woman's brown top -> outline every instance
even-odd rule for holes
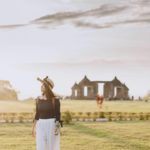
[[[60,107],[60,102],[59,98],[55,98],[54,103],[53,103],[52,99],[48,99],[46,100],[41,97],[38,97],[36,100],[36,107],[35,120],[43,119],[56,118],[55,120],[58,121],[60,121],[61,116]]]

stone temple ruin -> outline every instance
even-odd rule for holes
[[[129,100],[129,94],[128,96],[129,90],[129,88],[115,77],[112,81],[91,81],[85,76],[78,84],[76,83],[73,85],[72,90],[71,99],[95,99],[97,94],[103,95],[105,99],[110,100]]]
[[[0,100],[17,100],[18,98],[17,93],[12,87],[12,86],[9,81],[5,80],[0,80]]]

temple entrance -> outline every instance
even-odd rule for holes
[[[76,89],[75,91],[75,97],[79,96],[78,95],[78,91]]]
[[[84,86],[84,96],[87,97],[88,95],[88,87],[86,86]]]
[[[114,97],[117,97],[117,87],[114,87]]]
[[[114,87],[114,97],[117,98],[121,98],[122,96],[122,88],[120,87]]]
[[[103,95],[104,95],[104,83],[98,83],[98,93],[96,94]]]

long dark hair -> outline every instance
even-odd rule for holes
[[[52,106],[53,111],[54,115],[55,113],[55,96],[51,89],[50,88],[46,83],[43,83],[44,88],[45,86],[45,92],[44,90],[43,95],[45,95],[47,100],[50,100],[52,103],[53,108]]]
[[[48,100],[52,100],[55,96],[54,94],[47,84],[43,83],[44,88],[45,86],[45,90],[43,94],[44,95],[45,95]]]

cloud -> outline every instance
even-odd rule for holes
[[[146,13],[142,13],[141,16],[142,17],[150,17],[150,12],[144,12]]]
[[[150,1],[148,0],[129,0],[125,3],[122,2],[118,3],[107,3],[103,4],[96,8],[93,8],[86,10],[70,11],[58,12],[40,17],[30,21],[29,25],[36,25],[41,28],[47,29],[50,27],[58,27],[65,24],[70,24],[76,27],[88,28],[97,29],[112,28],[112,27],[120,25],[146,23],[150,24]],[[0,26],[0,29],[14,29],[27,26],[27,25],[23,25],[20,24],[16,25],[6,25]]]
[[[150,15],[149,17],[150,12],[149,10],[150,8],[149,1],[145,0],[132,0],[127,3],[128,4],[123,3],[115,4],[104,4],[97,8],[89,10],[82,11],[66,12],[60,12],[53,14],[47,15],[36,19],[31,22],[32,24],[36,24],[41,26],[44,27],[49,27],[53,25],[58,26],[66,23],[70,23],[76,27],[99,29],[112,28],[112,27],[120,25],[146,23],[150,24]]]
[[[70,20],[71,21],[75,19],[90,17],[102,17],[110,15],[116,14],[125,10],[128,7],[124,6],[103,5],[99,7],[94,9],[83,11],[67,12],[60,12],[53,14],[47,15],[36,19],[30,22],[33,24],[40,24],[49,25],[53,23],[59,23],[57,24],[64,23],[66,21]]]
[[[150,4],[150,1],[148,0],[130,0],[130,3],[135,4],[137,4],[141,6],[148,6],[146,5]]]
[[[114,25],[112,24],[102,24],[104,25],[95,24],[88,22],[79,21],[75,21],[74,24],[75,26],[85,28],[90,28],[99,29],[110,28]]]
[[[44,63],[46,62],[36,63],[28,63],[20,64],[18,67],[22,69],[32,70],[47,69],[47,70],[52,69],[56,69],[73,68],[71,69],[75,68],[94,67],[94,68],[107,67],[111,68],[114,67],[121,67],[119,68],[129,67],[133,68],[138,66],[138,68],[143,67],[148,69],[150,65],[150,60],[134,59],[102,59],[92,59],[94,60],[90,60],[78,62],[50,62]]]
[[[27,26],[27,24],[14,24],[12,25],[0,25],[0,29],[14,29],[22,27]]]
[[[90,22],[78,21],[74,22],[74,25],[81,28],[89,28],[100,29],[111,28],[118,25],[133,24],[142,23],[140,24],[145,23],[150,23],[150,18],[146,19],[133,19],[120,21],[112,22],[101,24],[95,24]]]
[[[89,10],[84,11],[66,12],[60,12],[53,14],[47,15],[36,19],[32,21],[31,20],[31,24],[36,24],[44,26],[49,26],[53,24],[58,25],[65,24],[63,23],[70,22],[74,22],[75,24],[79,24],[78,19],[85,19],[90,17],[99,18],[111,15],[114,15],[127,9],[128,8],[127,6],[117,5],[110,5],[106,4],[97,8]],[[94,27],[94,25],[90,25],[90,23],[89,22],[89,26]],[[95,25],[95,28],[98,28],[96,27],[100,25]],[[100,27],[101,29],[101,26]]]

